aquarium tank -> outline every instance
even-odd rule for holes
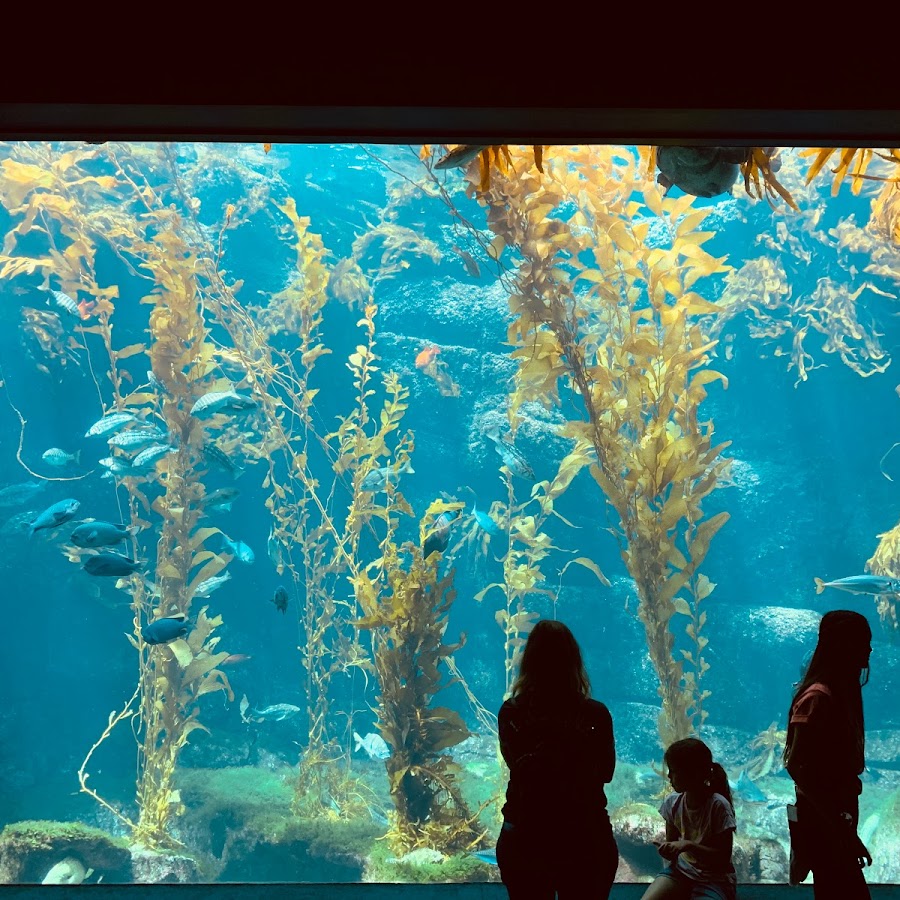
[[[739,882],[787,882],[789,779],[781,766],[788,708],[826,610],[848,607],[868,617],[874,634],[870,681],[864,688],[867,739],[859,831],[875,858],[868,880],[900,883],[900,648],[900,399],[892,362],[900,346],[900,150],[797,147],[506,146],[30,141],[0,145],[0,535],[5,639],[0,662],[0,883],[499,881],[494,852],[507,776],[498,748],[496,719],[535,621],[560,618],[583,646],[594,695],[613,713],[618,765],[608,793],[623,882],[650,881],[659,868],[664,747],[683,736],[701,736],[728,772],[737,808],[735,859]]]

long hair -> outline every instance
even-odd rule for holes
[[[691,780],[696,782],[707,796],[717,793],[725,797],[734,812],[733,800],[727,774],[722,766],[714,760],[711,750],[702,740],[695,738],[686,738],[674,742],[666,750],[664,756],[665,764],[687,774]]]
[[[824,683],[836,696],[837,700],[846,708],[859,753],[864,755],[864,737],[865,731],[861,688],[868,682],[869,668],[855,668],[848,659],[848,649],[852,651],[871,639],[871,628],[865,616],[850,610],[832,610],[824,614],[819,625],[817,644],[807,667],[793,695],[791,706],[814,683]],[[790,746],[786,745],[783,755],[786,764]]]
[[[540,620],[535,624],[528,637],[520,662],[518,675],[512,687],[511,696],[537,702],[541,704],[589,697],[591,690],[589,678],[584,665],[581,650],[573,634],[565,624],[554,620]]]

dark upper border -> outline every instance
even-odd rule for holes
[[[0,103],[0,138],[7,140],[176,140],[238,142],[252,141],[314,143],[364,142],[369,143],[574,144],[578,143],[808,146],[900,147],[900,109],[794,109],[635,107],[494,107],[466,106],[242,104],[212,103],[16,103]]]

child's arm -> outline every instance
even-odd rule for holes
[[[697,859],[699,863],[720,866],[727,864],[731,857],[733,844],[733,829],[728,829],[708,837],[706,845],[691,841],[678,841],[679,848],[678,852],[688,852]]]

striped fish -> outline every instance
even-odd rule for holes
[[[58,307],[73,316],[77,318],[81,319],[81,313],[76,302],[68,295],[62,292],[48,289],[50,296],[47,301],[49,306],[51,299],[55,302]]]
[[[197,417],[215,414],[221,412],[237,412],[253,408],[256,404],[252,398],[232,391],[211,392],[204,395],[197,400],[190,410],[191,414]]]
[[[485,431],[486,436],[495,443],[495,448],[506,466],[513,474],[528,480],[535,480],[535,474],[526,457],[510,442],[501,437],[498,430],[494,427]]]
[[[85,434],[85,437],[92,436],[101,436],[118,430],[131,422],[136,421],[136,417],[133,414],[125,412],[114,412],[106,415],[92,425]]]

